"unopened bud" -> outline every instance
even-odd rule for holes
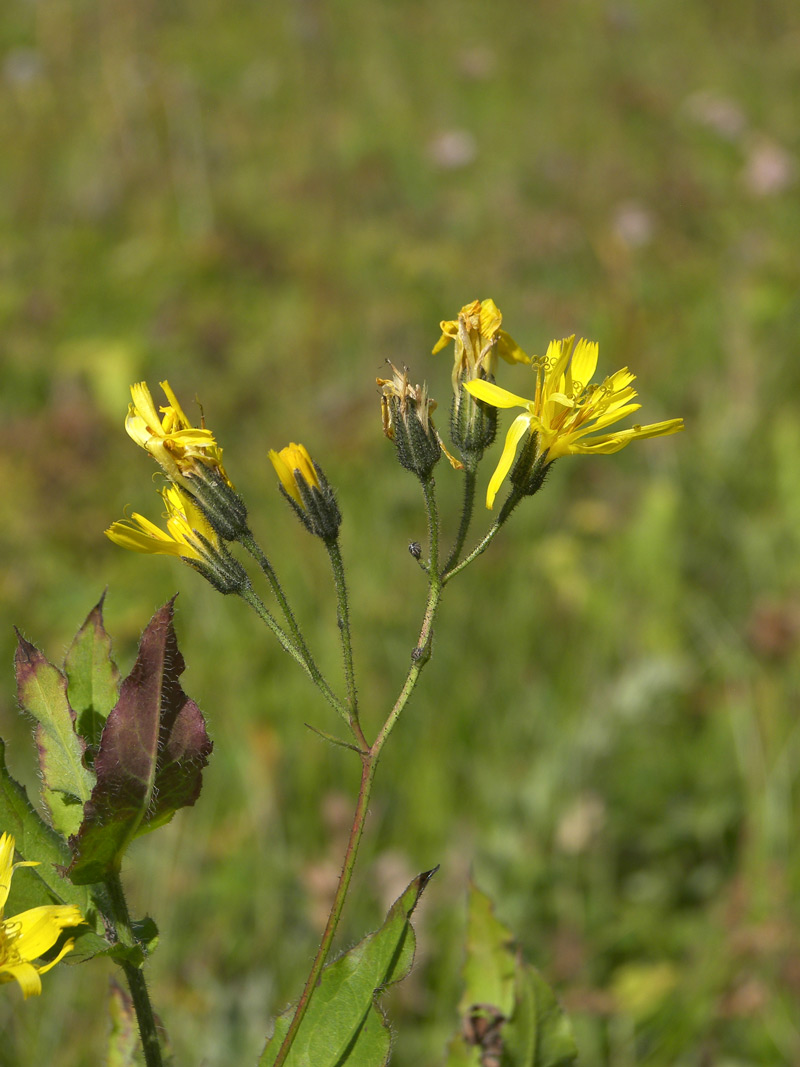
[[[279,478],[281,491],[305,527],[312,533],[328,543],[336,541],[342,517],[332,489],[321,469],[312,459],[307,450],[302,444],[292,443],[280,451],[270,450],[269,457]]]

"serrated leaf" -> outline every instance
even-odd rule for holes
[[[142,637],[136,664],[121,685],[119,699],[106,720],[94,765],[97,783],[84,810],[85,816],[78,832],[70,840],[74,858],[68,873],[74,882],[81,884],[104,880],[110,872],[118,871],[124,852],[133,838],[168,821],[179,807],[192,805],[199,795],[204,769],[212,748],[200,709],[183,693],[178,680],[185,667],[173,627],[173,600],[154,614]]]
[[[76,635],[66,655],[64,669],[68,684],[67,693],[69,702],[77,717],[76,726],[78,732],[90,748],[97,747],[106,718],[117,701],[120,678],[119,670],[111,657],[111,641],[103,623],[102,611],[105,593],[97,605],[92,609]]]
[[[285,1063],[287,1067],[383,1067],[388,1062],[391,1040],[389,1029],[376,1002],[378,996],[387,986],[403,979],[411,968],[415,947],[415,936],[409,919],[434,870],[418,875],[392,907],[382,927],[324,969]],[[259,1067],[271,1067],[293,1018],[294,1006],[278,1018],[274,1032],[259,1061]]]
[[[570,1067],[578,1057],[569,1020],[549,987],[535,968],[523,961],[513,944],[510,932],[495,916],[491,899],[471,884],[470,888],[467,951],[464,968],[465,990],[460,1002],[461,1026],[449,1045],[445,1062],[446,1067],[478,1067],[489,1063],[510,1067]]]
[[[516,970],[515,1006],[512,1016],[504,1030],[505,1051],[502,1063],[511,1067],[570,1067],[577,1062],[578,1052],[569,1019],[541,974],[532,966],[519,958]]]
[[[19,704],[38,722],[35,733],[43,782],[42,798],[50,814],[54,828],[65,836],[73,834],[82,823],[84,803],[90,798],[95,776],[83,764],[85,744],[75,730],[75,715],[67,700],[67,685],[65,676],[45,658],[41,652],[18,633],[18,645],[15,656],[15,664]]]

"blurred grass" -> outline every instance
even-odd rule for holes
[[[684,414],[687,432],[613,457],[559,463],[544,492],[444,601],[433,663],[383,759],[365,846],[339,944],[352,944],[416,872],[442,862],[421,909],[419,965],[392,997],[397,1067],[435,1063],[454,1020],[460,953],[458,903],[470,867],[572,1011],[586,1064],[614,1067],[759,1067],[800,1061],[797,665],[800,525],[797,198],[800,11],[788,0],[519,3],[251,3],[12,0],[0,10],[0,241],[2,656],[9,668],[0,713],[14,771],[35,787],[28,728],[14,709],[11,623],[56,659],[107,583],[107,622],[125,670],[150,612],[179,588],[178,629],[188,664],[185,687],[208,713],[216,746],[200,805],[133,851],[126,873],[133,911],[153,913],[164,935],[149,977],[180,1063],[254,1063],[268,1017],[295,996],[311,956],[356,776],[352,763],[308,734],[304,721],[331,726],[326,706],[244,613],[169,561],[126,556],[101,536],[127,506],[158,515],[149,463],[120,430],[131,380],[168,378],[183,398],[200,397],[264,541],[331,673],[339,661],[324,562],[275,494],[265,450],[300,438],[323,463],[343,503],[362,694],[373,726],[395,692],[415,637],[423,586],[405,545],[425,532],[417,490],[381,439],[373,380],[386,358],[407,363],[447,406],[449,361],[429,356],[439,322],[474,297],[494,296],[510,331],[529,351],[571,331],[599,339],[602,371],[628,364],[639,376],[646,421]],[[104,965],[51,973],[42,1000],[24,1005],[10,988],[0,998],[2,1067],[96,1065],[104,1055]],[[456,477],[441,470],[442,495],[456,504]]]

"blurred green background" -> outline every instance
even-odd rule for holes
[[[628,364],[639,377],[644,422],[684,415],[687,432],[609,457],[565,459],[488,555],[447,591],[425,680],[386,750],[339,946],[357,941],[416,872],[442,863],[417,915],[421,947],[413,975],[389,997],[397,1067],[434,1066],[455,1023],[464,886],[470,869],[572,1013],[586,1066],[743,1067],[800,1063],[800,945],[796,695],[800,628],[800,289],[797,104],[800,97],[800,10],[792,0],[497,0],[493,3],[168,0],[7,0],[0,11],[0,248],[2,663],[1,724],[14,774],[37,787],[28,725],[15,709],[12,623],[56,660],[107,584],[106,621],[125,672],[150,613],[179,589],[177,627],[188,664],[184,686],[207,713],[216,747],[199,806],[132,850],[125,872],[133,913],[153,913],[163,933],[148,978],[180,1064],[254,1063],[270,1016],[294,998],[309,964],[339,860],[358,770],[349,754],[322,744],[302,724],[333,728],[332,712],[239,602],[222,600],[185,566],[122,552],[101,531],[130,508],[158,517],[152,464],[122,431],[130,381],[168,378],[188,407],[196,394],[321,660],[333,675],[341,666],[325,557],[278,497],[266,450],[300,439],[323,464],[342,502],[364,716],[373,730],[395,694],[416,638],[424,587],[406,544],[426,533],[418,487],[381,435],[374,379],[388,359],[405,364],[448,407],[450,356],[430,356],[440,321],[474,298],[494,297],[512,334],[530,352],[572,331],[600,340],[601,375]],[[52,972],[42,998],[25,1004],[10,986],[0,996],[1,1065],[75,1067],[103,1062],[109,964]],[[439,478],[450,531],[456,525],[458,476],[441,464]],[[525,393],[527,371],[501,367],[500,384]]]

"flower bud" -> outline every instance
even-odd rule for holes
[[[305,527],[313,534],[330,543],[336,541],[341,521],[341,514],[332,489],[321,469],[312,459],[306,448],[301,444],[293,443],[279,451],[270,450],[269,457],[279,478],[281,491]]]

